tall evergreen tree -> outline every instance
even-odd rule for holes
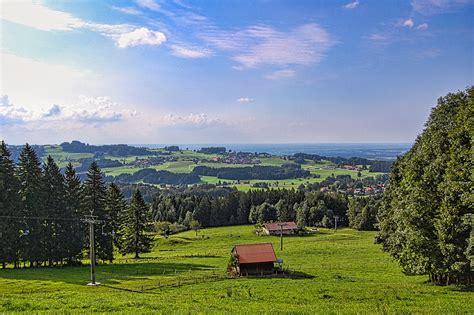
[[[97,216],[97,220],[101,220],[105,223],[99,224],[95,224],[95,237],[97,257],[104,261],[106,260],[113,261],[113,253],[112,236],[101,228],[107,224],[106,202],[106,188],[102,173],[96,162],[92,162],[87,173],[87,178],[84,184],[83,203],[83,213]]]
[[[41,219],[44,213],[43,200],[42,173],[40,167],[41,163],[35,151],[30,145],[26,144],[19,156],[19,163],[16,170],[18,178],[20,182],[20,188],[19,192],[21,200],[22,216],[25,217],[21,231],[20,244],[21,248],[20,250],[23,261],[30,261],[30,266],[34,266],[45,260],[45,253],[42,244],[44,237],[44,221]]]
[[[8,149],[4,141],[2,141],[0,145],[0,218],[0,245],[0,262],[4,269],[7,263],[13,263],[15,267],[19,260],[19,231],[21,227],[19,223],[20,209],[20,201],[18,193],[19,187],[19,183],[15,175],[15,166]]]
[[[64,179],[57,165],[51,156],[48,156],[43,167],[42,192],[44,197],[43,199],[44,215],[47,219],[43,220],[43,228],[42,247],[46,255],[45,259],[50,265],[54,262],[62,261],[67,255],[65,250],[68,237],[67,221],[70,219],[65,216],[65,194]]]
[[[121,243],[120,250],[122,254],[131,253],[135,254],[134,258],[139,258],[139,253],[149,252],[151,249],[151,243],[152,239],[146,234],[149,209],[142,196],[139,190],[136,191],[133,196],[129,206],[125,212],[122,219],[120,231],[121,239]]]
[[[68,264],[72,264],[77,263],[81,256],[83,247],[85,234],[84,223],[79,220],[83,219],[82,207],[82,187],[81,182],[74,169],[73,164],[69,163],[68,164],[65,171],[65,216],[72,219],[68,221],[68,239],[65,245],[66,255]]]
[[[106,213],[107,217],[106,221],[109,223],[106,226],[106,230],[108,233],[112,233],[113,242],[119,249],[120,245],[120,235],[119,231],[120,219],[124,213],[127,207],[124,197],[122,193],[116,184],[112,183],[107,189],[106,202]]]

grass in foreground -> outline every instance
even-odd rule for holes
[[[454,287],[438,287],[425,283],[426,277],[402,275],[399,266],[373,242],[374,232],[359,232],[347,229],[337,231],[323,230],[318,234],[304,237],[285,237],[284,252],[279,251],[279,237],[258,237],[254,235],[252,226],[237,226],[202,230],[197,237],[190,231],[164,239],[158,236],[154,251],[137,260],[122,258],[112,265],[99,265],[97,279],[104,285],[97,287],[88,287],[89,268],[85,267],[0,270],[0,312],[60,312],[64,311],[81,312],[135,312],[168,313],[172,312],[239,313],[381,313],[410,312],[435,313],[473,313],[474,301],[472,292],[458,290]],[[232,245],[240,243],[252,243],[273,242],[278,258],[283,258],[288,267],[313,276],[313,279],[303,279],[227,278],[225,271]]]

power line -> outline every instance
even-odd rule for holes
[[[33,220],[55,220],[74,221],[84,221],[83,219],[75,218],[64,218],[58,217],[60,218],[46,217],[34,217],[16,216],[0,216],[0,218],[11,219]]]
[[[69,218],[55,217],[57,218],[51,217],[41,217],[23,216],[0,216],[0,218],[8,219],[12,219],[31,220],[48,220],[53,221],[57,220],[62,221],[75,221],[88,222],[87,219],[75,218]],[[106,223],[106,220],[96,220],[96,223]]]

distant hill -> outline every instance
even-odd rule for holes
[[[124,144],[102,145],[91,145],[77,141],[70,141],[72,143],[64,142],[60,144],[64,152],[85,153],[102,154],[106,154],[114,156],[120,156],[141,155],[154,154],[148,148],[140,147],[136,147]]]

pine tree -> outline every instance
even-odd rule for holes
[[[97,220],[101,220],[105,223],[99,224],[95,224],[95,231],[96,253],[98,258],[104,261],[106,260],[113,261],[113,252],[112,237],[109,233],[105,233],[102,228],[106,224],[107,216],[105,208],[106,206],[106,188],[104,182],[102,173],[96,162],[92,162],[87,173],[87,179],[84,184],[83,203],[83,213],[97,216]]]
[[[45,252],[43,247],[44,235],[44,220],[40,219],[44,215],[43,200],[42,173],[40,167],[41,163],[36,153],[32,147],[26,144],[19,156],[19,163],[16,170],[18,178],[20,182],[20,188],[19,192],[21,200],[22,216],[25,217],[21,229],[20,245],[21,247],[20,251],[23,261],[29,261],[31,266],[37,265],[46,258]]]
[[[65,194],[64,179],[60,172],[59,168],[51,156],[48,156],[43,167],[43,176],[42,178],[44,215],[47,219],[43,222],[43,236],[42,247],[46,254],[45,258],[49,263],[61,261],[67,256],[65,249],[68,236],[67,222],[69,218],[65,217]]]
[[[74,264],[78,262],[81,257],[85,235],[84,223],[79,220],[83,219],[82,208],[82,186],[79,178],[76,173],[72,164],[68,163],[65,172],[65,216],[72,219],[72,220],[67,221],[68,225],[68,238],[65,247],[68,264]]]
[[[19,258],[19,231],[21,227],[18,222],[19,218],[10,218],[21,215],[20,210],[20,201],[18,193],[19,187],[19,183],[15,175],[15,166],[13,161],[10,157],[10,152],[3,140],[0,145],[0,216],[4,218],[0,218],[0,262],[4,269],[7,263],[13,263],[16,268]]]
[[[121,239],[121,243],[120,250],[122,254],[133,253],[135,254],[134,258],[139,258],[139,253],[150,252],[151,250],[151,242],[152,240],[146,233],[148,222],[148,215],[149,209],[142,196],[139,190],[136,190],[133,196],[129,206],[125,212],[122,219],[120,231]]]
[[[114,244],[119,248],[120,244],[119,226],[121,217],[124,213],[127,207],[124,197],[119,188],[116,184],[112,183],[107,189],[106,204],[106,208],[107,220],[106,231],[112,234]]]

